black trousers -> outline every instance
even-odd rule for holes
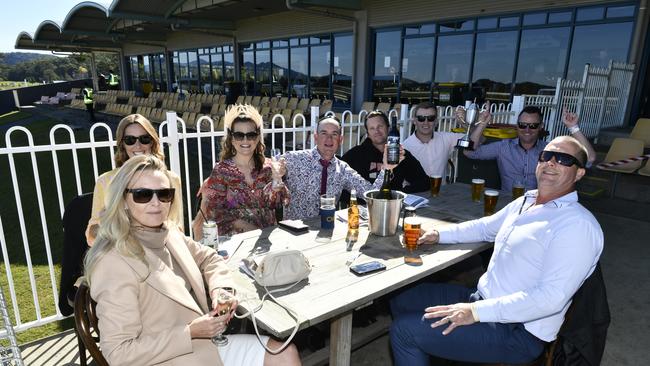
[[[96,119],[94,113],[94,103],[88,103],[90,104],[85,104],[88,112],[90,116],[90,120],[92,123],[96,122]]]

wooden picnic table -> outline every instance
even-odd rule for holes
[[[422,266],[412,266],[404,263],[405,250],[402,246],[398,228],[398,235],[385,237],[370,234],[367,226],[361,226],[358,240],[353,246],[351,252],[346,250],[347,223],[337,220],[333,231],[320,231],[319,217],[303,220],[310,228],[309,232],[297,235],[276,227],[239,234],[232,237],[230,245],[236,248],[229,259],[229,264],[235,269],[243,258],[273,250],[289,248],[302,250],[313,268],[309,279],[284,292],[273,294],[277,299],[297,313],[300,330],[330,319],[330,365],[350,365],[352,318],[354,309],[465,259],[491,247],[492,243],[485,242],[448,245],[422,245],[417,250],[423,260]],[[483,204],[471,202],[470,185],[456,183],[442,186],[439,197],[430,198],[430,207],[417,209],[417,213],[423,220],[423,228],[440,227],[483,216]],[[266,300],[260,310],[254,314],[258,324],[276,337],[285,338],[291,334],[296,321],[288,312],[274,302]],[[265,292],[263,288],[256,286],[253,279],[236,270],[235,278],[238,288],[241,306],[247,311],[257,308]],[[354,264],[378,260],[386,265],[386,270],[362,276],[358,276],[350,272],[346,262],[358,250],[361,254]],[[502,191],[496,208],[501,208],[510,202],[510,196]],[[421,196],[430,196],[427,192]]]

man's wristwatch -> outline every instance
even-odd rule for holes
[[[580,130],[579,126],[575,125],[576,126],[573,126],[569,128],[568,129],[571,135],[572,135],[580,131]]]

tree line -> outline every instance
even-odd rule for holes
[[[0,53],[0,81],[24,81],[40,83],[43,82],[49,83],[55,81],[66,81],[91,77],[91,56],[88,54],[73,54],[61,57],[31,53],[20,53],[20,57],[16,57],[16,53],[10,53],[4,54]],[[111,53],[95,53],[97,73],[107,74],[110,69],[115,70],[119,69],[119,59],[117,54]]]

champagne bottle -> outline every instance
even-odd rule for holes
[[[392,171],[385,168],[384,173],[384,179],[381,187],[380,194],[380,198],[385,199],[392,199],[391,189],[390,187],[390,183],[392,179]]]
[[[399,132],[397,128],[397,117],[393,115],[391,123],[391,128],[387,140],[388,149],[387,150],[387,164],[398,164],[400,155],[400,136]]]
[[[357,205],[356,190],[352,188],[350,196],[350,204],[348,210],[348,236],[350,240],[356,241],[358,237],[359,227],[359,208]]]

